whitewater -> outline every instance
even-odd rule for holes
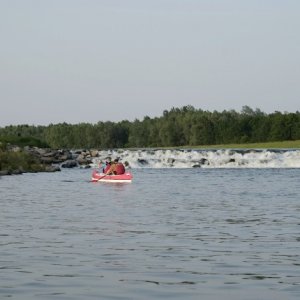
[[[117,149],[113,150],[99,150],[97,157],[93,159],[92,167],[97,167],[100,163],[105,161],[109,158],[113,159],[118,158],[125,163],[131,168],[300,168],[300,149],[217,149],[202,150],[196,149],[142,149],[136,150]]]

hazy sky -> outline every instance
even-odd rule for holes
[[[300,0],[0,0],[0,126],[15,124],[45,125],[62,122],[70,123],[130,120],[161,116],[164,110],[189,105],[209,111],[240,110],[245,105],[267,112],[282,111],[294,112],[300,108]]]

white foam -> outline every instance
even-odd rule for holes
[[[211,168],[300,168],[300,150],[215,150],[127,150],[117,149],[119,150],[99,151],[98,153],[98,157],[94,159],[93,166],[97,166],[100,160],[104,160],[108,157],[114,158],[119,157],[123,163],[128,162],[131,168],[190,168],[194,167]]]

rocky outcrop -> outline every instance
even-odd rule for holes
[[[33,147],[35,148],[28,147],[24,147],[24,151],[37,158],[41,163],[48,164],[60,164],[68,160],[73,158],[73,157],[72,153],[68,150],[62,150],[44,149]]]
[[[9,164],[5,167],[1,169],[0,165],[0,176],[9,175],[13,175],[20,174],[28,172],[56,172],[61,170],[61,168],[72,168],[80,166],[86,168],[91,166],[89,165],[92,161],[92,155],[96,155],[95,151],[92,154],[88,151],[83,150],[76,153],[69,150],[58,150],[41,148],[33,147],[25,147],[22,149],[19,147],[10,146],[6,153],[13,152],[15,153],[20,152],[20,157],[23,153],[30,155],[28,156],[33,158],[27,160],[32,161],[31,165],[26,164],[26,166],[20,166],[16,168]]]
[[[58,165],[64,168],[72,168],[76,167],[89,168],[93,161],[93,158],[98,157],[98,150],[90,150],[82,149],[71,151],[72,150],[60,149],[62,150],[47,149],[31,148],[27,147],[26,151],[39,159],[41,163],[49,165]]]
[[[54,172],[59,171],[63,168],[74,168],[78,167],[83,168],[90,168],[93,163],[93,159],[99,157],[99,150],[93,149],[89,150],[83,149],[72,150],[64,149],[57,149],[43,148],[31,147],[27,146],[22,148],[15,146],[10,145],[6,152],[15,152],[26,153],[33,158],[34,163],[34,167],[30,167],[30,170],[20,167],[15,168],[10,166],[5,170],[1,169],[1,164],[0,167],[0,176],[4,175],[21,174],[27,172]]]

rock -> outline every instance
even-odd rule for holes
[[[22,149],[18,146],[13,146],[11,149],[11,151],[16,152],[20,152],[21,150]]]
[[[17,169],[15,170],[14,170],[10,173],[13,175],[19,175],[23,173],[21,169]]]
[[[40,159],[41,163],[50,164],[54,163],[56,161],[54,157],[41,157]]]
[[[62,170],[58,167],[60,166],[46,166],[45,168],[45,172],[55,172],[60,171]]]
[[[0,176],[12,175],[16,175],[23,174],[23,171],[20,169],[16,169],[14,170],[1,170],[0,172]]]
[[[90,154],[94,159],[94,157],[98,157],[98,150],[91,150],[91,154]]]
[[[91,168],[91,166],[87,164],[88,165],[81,165],[80,168],[85,169]]]
[[[42,153],[41,152],[42,157],[55,157],[57,155],[57,151],[48,151],[50,152]]]
[[[167,161],[169,164],[173,164],[175,161],[175,159],[173,158],[168,158]]]
[[[200,165],[208,165],[209,163],[207,159],[203,158],[201,158],[199,162]]]
[[[140,163],[142,165],[147,165],[148,163],[148,161],[144,159],[138,159],[138,163]]]
[[[57,161],[63,162],[64,161],[69,160],[67,159],[72,159],[72,157],[66,154],[61,154],[63,155],[59,155],[56,157]]]
[[[82,152],[86,152],[85,151],[84,149],[77,149],[72,152],[77,155],[78,155],[82,153]]]
[[[76,161],[81,165],[86,165],[92,163],[92,160],[90,156],[88,155],[89,156],[85,156],[81,154],[76,158]]]
[[[76,159],[76,160],[79,164],[83,164],[86,163],[86,160],[84,155],[83,154],[79,154]]]
[[[0,176],[12,175],[11,174],[11,172],[7,170],[1,170],[0,172]]]
[[[201,168],[201,165],[197,164],[196,164],[191,167],[195,168]]]
[[[58,158],[65,159],[65,158],[68,159],[72,159],[73,157],[72,153],[68,150],[60,150],[62,151],[58,151],[57,156]]]
[[[78,166],[77,161],[73,160],[68,160],[62,164],[61,167],[64,168],[71,168],[76,167]]]
[[[53,151],[49,150],[51,149],[38,148],[34,148],[35,152],[42,156],[48,156],[50,155],[48,154],[53,155]]]

